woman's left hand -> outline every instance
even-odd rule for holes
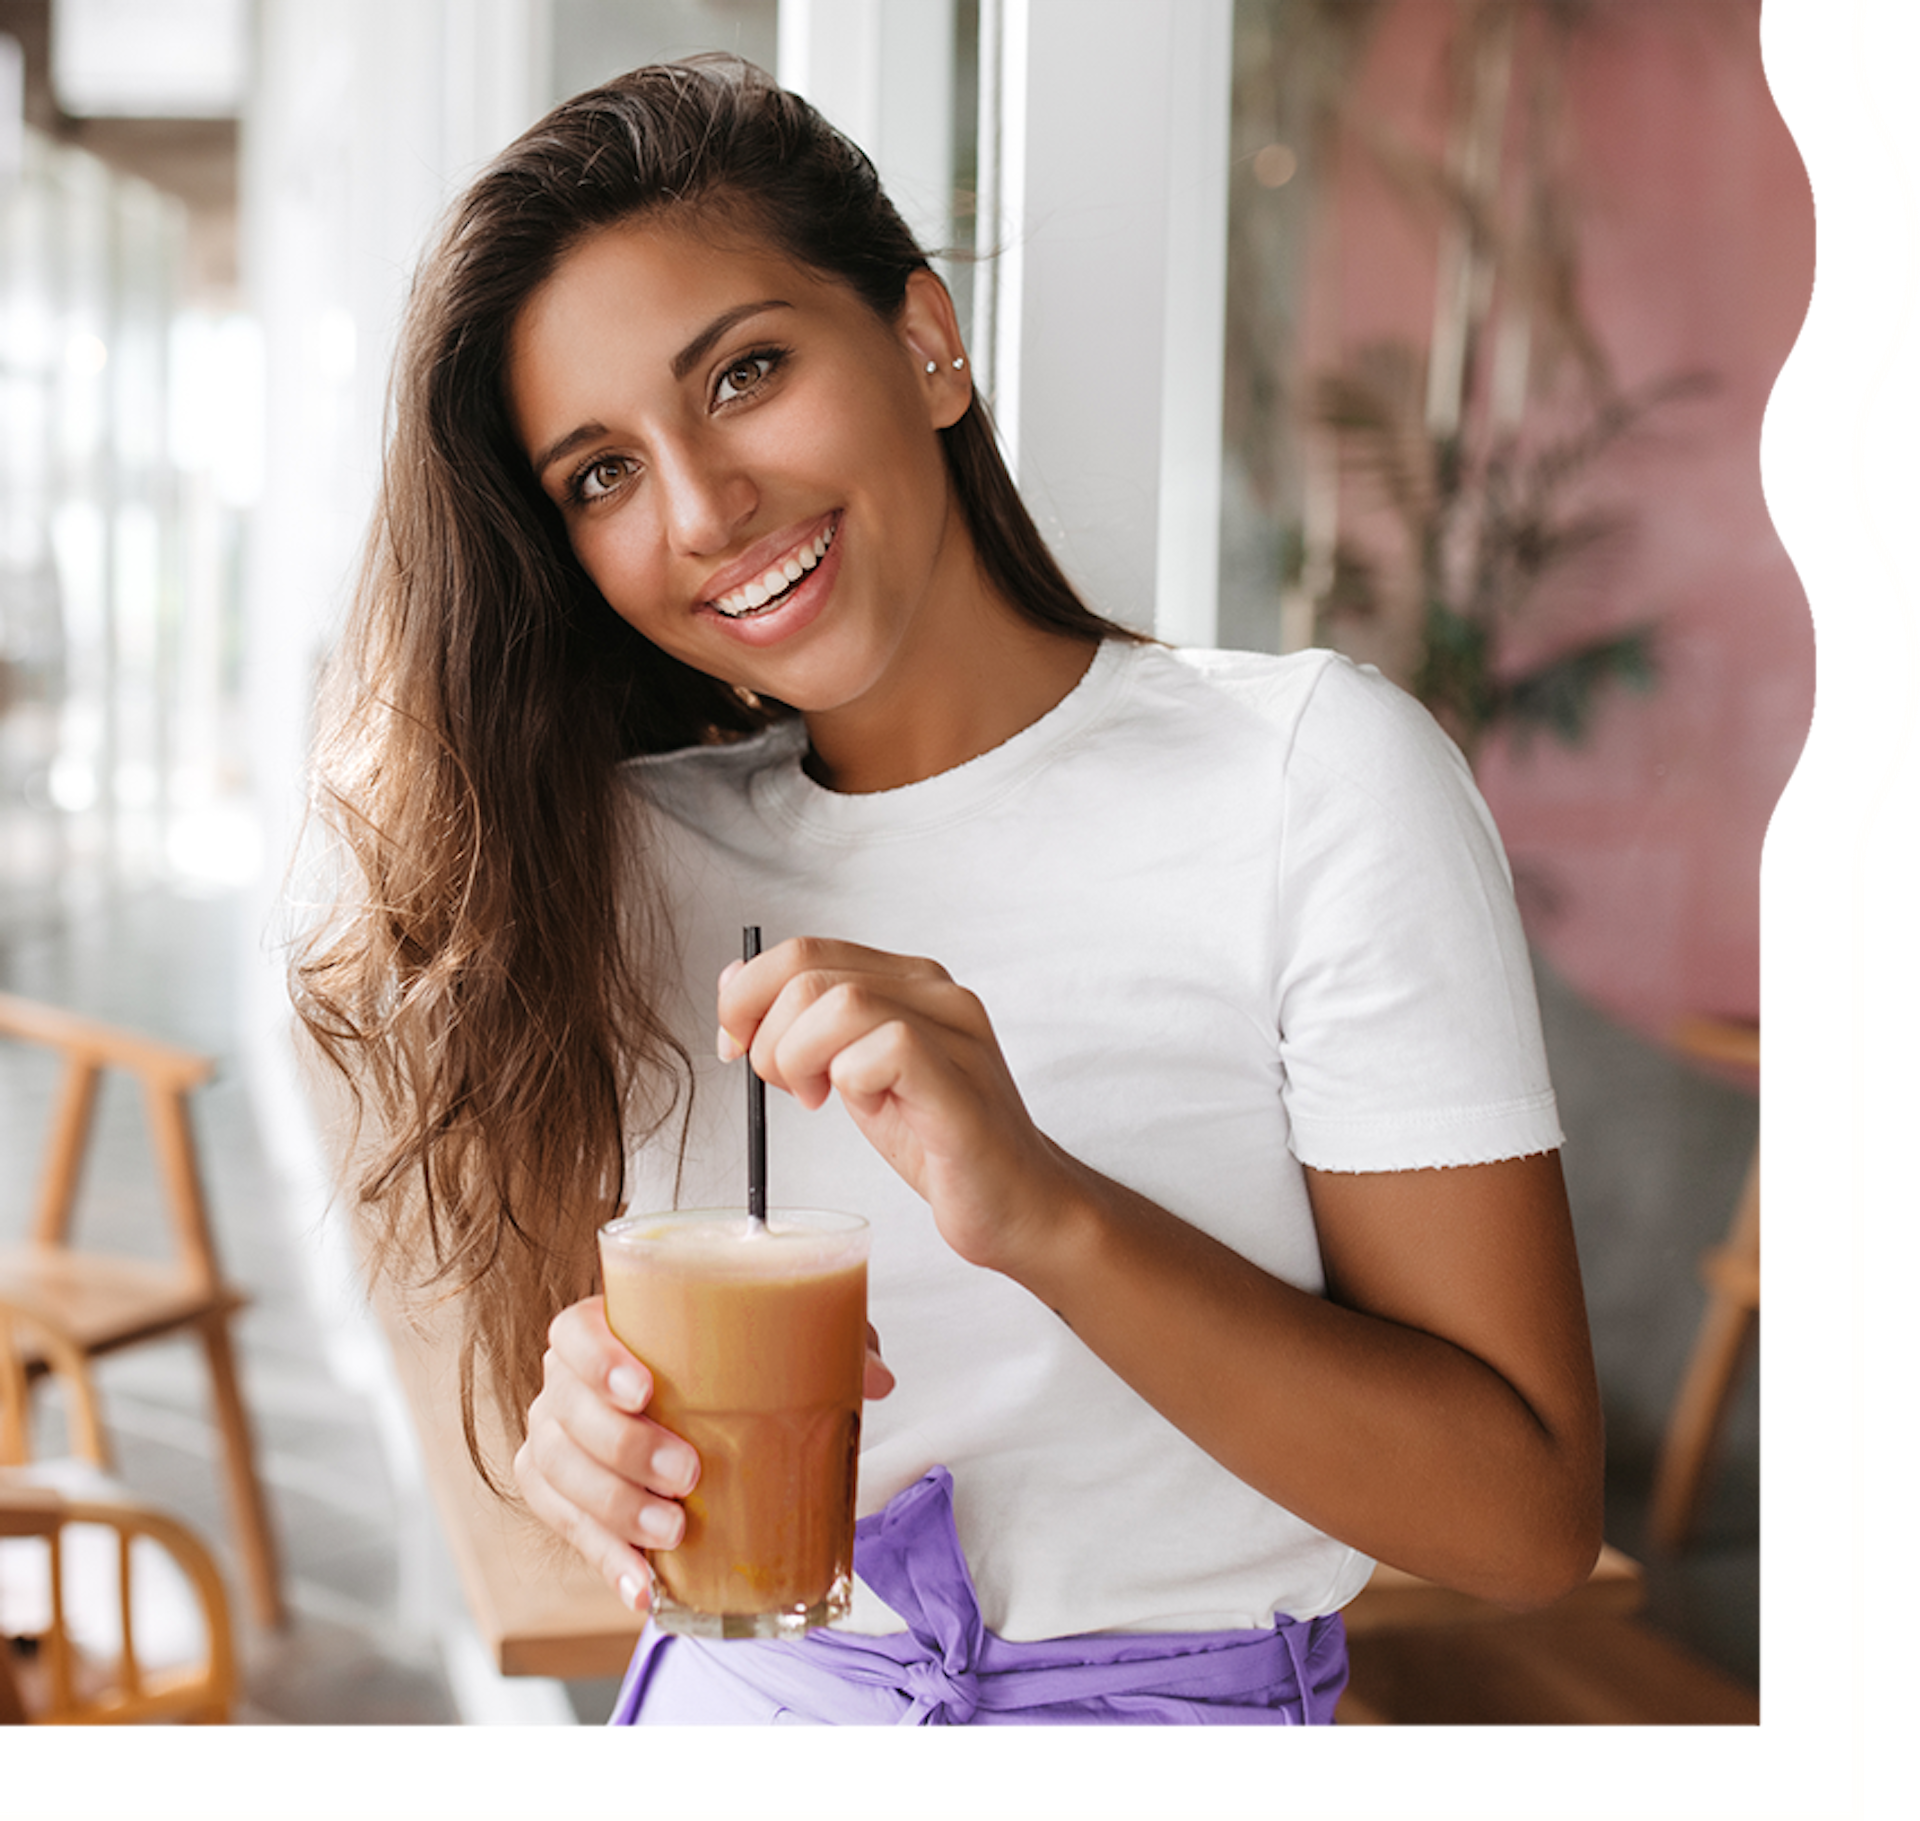
[[[969,1262],[1019,1275],[1021,1259],[1045,1244],[1049,1212],[1074,1170],[1071,1162],[1033,1125],[981,1003],[936,963],[821,938],[783,941],[749,963],[734,963],[720,976],[718,1053],[727,1061],[746,1053],[761,1079],[814,1110],[836,1091],[863,1135],[930,1207],[946,1243]]]

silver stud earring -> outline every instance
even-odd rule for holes
[[[925,370],[926,374],[931,375],[935,374],[938,370],[936,361],[928,360],[925,365]]]
[[[965,357],[956,357],[952,362],[952,367],[956,370],[961,370],[965,368],[967,364]]]

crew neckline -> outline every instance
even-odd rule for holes
[[[868,841],[891,834],[921,833],[982,812],[1052,759],[1105,711],[1131,673],[1131,657],[1144,648],[1112,637],[1101,641],[1083,675],[1055,706],[1001,743],[932,777],[876,792],[839,793],[815,781],[802,767],[807,747],[801,727],[780,763],[757,774],[752,795],[763,810],[797,829],[824,838]]]

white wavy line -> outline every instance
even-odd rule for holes
[[[1853,512],[1882,567],[1901,615],[1901,635],[1907,654],[1901,728],[1853,835],[1853,949],[1851,975],[1853,994],[1853,1211],[1858,1221],[1866,1215],[1866,857],[1880,813],[1907,763],[1920,703],[1916,703],[1916,682],[1920,682],[1920,649],[1916,649],[1915,602],[1878,522],[1866,482],[1866,432],[1886,378],[1907,342],[1920,285],[1920,208],[1914,201],[1914,183],[1900,144],[1887,125],[1866,69],[1866,0],[1853,0],[1853,86],[1901,193],[1901,216],[1905,222],[1905,256],[1899,313],[1853,415]]]
[[[1853,915],[1851,1069],[1851,1221],[1853,1241],[1849,1289],[1853,1303],[1850,1374],[1853,1381],[1853,1622],[1850,1633],[1853,1688],[1866,1688],[1866,1218],[1866,855],[1882,810],[1905,765],[1914,738],[1916,658],[1912,595],[1875,518],[1866,486],[1866,431],[1886,377],[1907,342],[1920,275],[1920,208],[1914,204],[1914,181],[1866,74],[1866,0],[1856,0],[1853,9],[1853,86],[1901,193],[1901,216],[1906,226],[1900,313],[1853,416],[1853,511],[1891,586],[1901,614],[1901,637],[1907,651],[1901,731],[1853,835]],[[1857,1699],[1853,1724],[1854,1789],[1863,1794],[1867,1736],[1864,1703]]]
[[[1914,201],[1914,184],[1899,142],[1887,125],[1866,70],[1866,0],[1855,0],[1853,7],[1853,81],[1862,111],[1880,144],[1901,193],[1901,216],[1907,227],[1907,251],[1899,311],[1891,334],[1853,414],[1853,512],[1888,579],[1901,614],[1901,633],[1907,649],[1907,690],[1901,713],[1901,729],[1852,839],[1856,862],[1864,861],[1882,810],[1914,744],[1914,722],[1920,711],[1913,688],[1920,662],[1914,625],[1914,599],[1884,537],[1866,486],[1866,431],[1888,375],[1907,344],[1920,277],[1916,267],[1916,238],[1920,238],[1920,209]]]
[[[1916,674],[1920,674],[1912,595],[1876,518],[1866,483],[1866,431],[1888,374],[1906,343],[1920,286],[1920,208],[1914,201],[1914,181],[1866,73],[1866,0],[1855,0],[1853,7],[1853,87],[1900,189],[1906,253],[1899,314],[1853,416],[1853,511],[1889,582],[1901,616],[1901,635],[1907,651],[1901,730],[1853,835],[1853,1069],[1853,1209],[1858,1219],[1866,1213],[1866,856],[1881,812],[1906,763],[1914,736]]]

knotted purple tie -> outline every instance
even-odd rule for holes
[[[831,1724],[892,1723],[912,1725],[1095,1723],[1299,1724],[1329,1722],[1346,1677],[1345,1635],[1337,1614],[1303,1623],[1281,1618],[1269,1629],[1200,1633],[1115,1633],[1011,1643],[986,1629],[953,1523],[951,1475],[938,1466],[856,1527],[855,1571],[906,1624],[905,1632],[876,1636],[821,1629],[792,1644],[645,1638],[613,1721],[644,1719],[645,1686],[668,1645],[699,1651],[701,1673],[716,1690],[734,1684],[743,1698],[740,1711],[712,1714],[716,1720],[743,1718],[748,1706],[765,1716]]]

